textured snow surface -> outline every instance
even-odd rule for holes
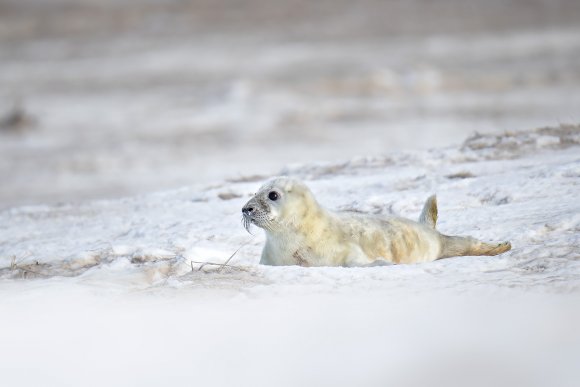
[[[514,250],[497,257],[460,257],[424,264],[369,268],[264,267],[257,264],[265,236],[255,227],[249,236],[240,224],[241,207],[267,177],[253,177],[121,199],[85,203],[13,208],[0,213],[0,370],[3,385],[334,385],[504,385],[573,386],[580,376],[580,150],[580,126],[563,126],[524,132],[472,136],[461,147],[399,153],[327,163],[287,166],[281,173],[304,179],[324,206],[417,218],[425,199],[435,192],[439,199],[439,231],[494,241],[511,240]],[[228,267],[200,266],[199,262],[224,263],[241,246]]]

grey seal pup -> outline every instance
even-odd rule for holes
[[[461,256],[497,255],[512,249],[509,242],[494,244],[483,242],[471,237],[443,235],[436,230],[437,214],[436,196],[431,196],[426,202],[418,221],[397,217],[371,215],[353,212],[337,212],[328,210],[319,205],[309,188],[299,180],[285,177],[279,177],[266,182],[254,196],[242,208],[244,226],[248,231],[251,223],[265,230],[267,238],[259,263],[267,265],[336,266],[350,267],[429,262],[443,258]]]

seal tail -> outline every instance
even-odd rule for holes
[[[438,216],[437,201],[436,195],[432,195],[426,201],[421,214],[419,218],[419,222],[424,224],[428,226],[433,229],[435,229]]]

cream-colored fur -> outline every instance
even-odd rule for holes
[[[469,237],[458,237],[441,235],[435,228],[437,217],[437,206],[435,196],[429,198],[418,222],[398,217],[383,217],[350,212],[335,212],[325,209],[318,204],[308,187],[298,180],[282,177],[271,180],[262,186],[259,191],[242,209],[246,229],[252,223],[265,230],[267,238],[260,263],[270,265],[333,266],[367,266],[398,263],[413,263],[428,262],[451,256],[466,255],[496,255],[510,249],[511,245],[507,242],[499,244],[488,244]]]

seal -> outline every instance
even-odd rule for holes
[[[328,210],[319,205],[309,188],[303,183],[295,179],[284,177],[279,177],[266,182],[260,189],[242,208],[244,228],[249,231],[251,223],[265,230],[267,238],[260,260],[260,264],[271,265],[329,266],[366,266],[430,262],[438,259],[457,256],[466,256],[497,255],[511,249],[511,244],[507,242],[492,244],[483,242],[471,237],[449,236],[440,233],[435,229],[438,215],[436,197],[432,196],[427,200],[417,222],[405,218],[378,216],[346,211],[336,212]]]

